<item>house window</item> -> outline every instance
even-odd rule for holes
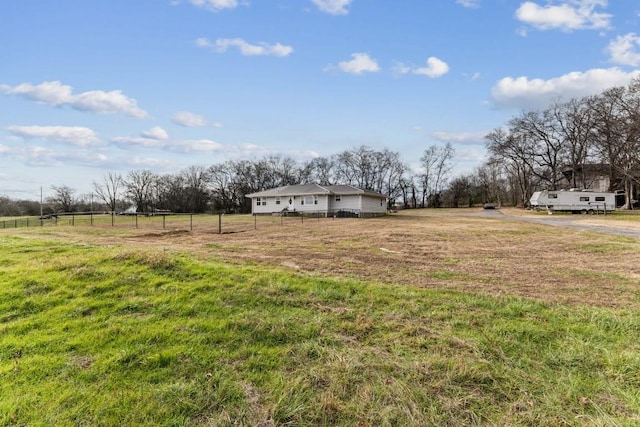
[[[580,201],[583,202],[587,202],[591,199],[587,196],[582,196],[581,198],[580,196]]]
[[[317,204],[317,197],[315,196],[305,196],[301,198],[301,204],[304,205],[312,205]]]
[[[280,197],[276,197],[275,202],[276,205],[280,205],[281,203],[281,199]]]
[[[340,202],[341,200],[341,195],[335,195],[335,200],[336,202]]]
[[[256,200],[256,206],[266,206],[267,202],[266,201],[266,197],[258,197]]]
[[[596,196],[595,199],[595,201],[600,202],[605,202],[605,197],[603,196]]]
[[[559,195],[551,193],[549,195],[548,193],[548,198],[551,199],[557,199],[557,196]]]

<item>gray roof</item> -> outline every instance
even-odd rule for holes
[[[386,198],[386,196],[376,192],[363,190],[350,185],[331,185],[323,186],[316,184],[301,184],[297,185],[290,185],[273,189],[267,190],[246,195],[246,197],[252,198],[257,197],[282,197],[306,195],[337,195],[357,195],[361,194],[375,197]]]

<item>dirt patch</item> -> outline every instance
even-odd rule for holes
[[[191,232],[188,230],[170,230],[168,231],[145,233],[140,235],[141,238],[161,238],[177,236],[182,236],[186,234],[189,234]]]

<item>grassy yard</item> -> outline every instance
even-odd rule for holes
[[[277,426],[336,425],[355,426],[408,425],[623,426],[640,424],[640,240],[446,212],[442,213],[366,220],[314,221],[224,235],[178,229],[150,233],[146,230],[63,226],[0,231],[0,425],[248,425]]]

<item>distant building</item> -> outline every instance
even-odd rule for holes
[[[592,191],[608,192],[616,189],[611,187],[611,169],[608,164],[586,164],[578,166],[574,168],[568,168],[562,171],[562,173],[566,180],[567,187],[569,188],[588,189]]]
[[[272,214],[293,215],[298,214],[328,216],[379,216],[387,214],[387,197],[377,192],[364,190],[348,185],[331,185],[323,186],[316,184],[307,184],[303,185],[291,185],[245,195],[252,200],[252,213],[257,215],[264,214]]]

